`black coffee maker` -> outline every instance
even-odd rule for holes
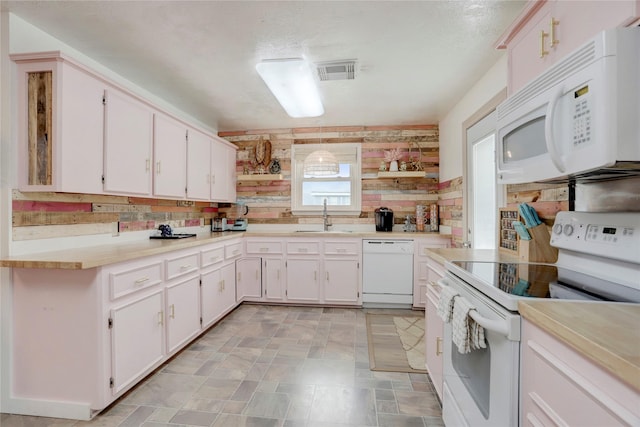
[[[393,211],[390,209],[385,207],[381,207],[375,210],[375,217],[376,231],[388,232],[392,232],[393,222],[394,224],[393,215]]]

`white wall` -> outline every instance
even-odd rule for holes
[[[459,101],[453,109],[449,111],[439,124],[440,140],[440,161],[439,178],[441,182],[448,181],[455,178],[463,176],[463,138],[464,130],[461,125],[502,90],[507,86],[507,57],[505,53],[494,65],[469,91],[466,96]]]

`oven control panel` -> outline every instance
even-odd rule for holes
[[[604,213],[582,212],[568,212],[564,211],[558,213],[552,230],[551,245],[560,249],[566,249],[610,258],[640,263],[640,213]]]

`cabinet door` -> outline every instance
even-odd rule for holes
[[[323,296],[324,302],[335,304],[350,304],[348,305],[358,304],[360,300],[360,274],[359,261],[353,258],[337,259],[325,259],[324,264],[324,294]]]
[[[105,94],[105,105],[104,176],[104,192],[144,195],[151,195],[151,160],[153,137],[153,113],[151,109],[141,102],[126,94],[115,89],[106,89]]]
[[[249,300],[254,301],[258,301],[262,299],[262,285],[261,262],[261,258],[245,258],[236,261],[236,267],[237,271],[236,280],[236,289],[238,301]]]
[[[266,300],[276,300],[281,301],[284,297],[284,285],[283,281],[284,277],[283,266],[283,260],[280,258],[263,258],[263,269],[264,291],[264,296]]]
[[[167,322],[167,343],[168,353],[172,353],[177,350],[198,334],[201,328],[200,321],[200,294],[199,277],[195,277],[168,287],[167,288],[167,310],[166,314]]]
[[[164,356],[164,325],[163,292],[159,291],[141,299],[116,308],[111,311],[112,327],[111,333],[112,355],[112,376],[114,381],[113,394],[117,394],[135,382],[142,376],[151,370]]]
[[[425,328],[426,366],[437,393],[442,400],[443,378],[443,346],[444,325],[437,313],[437,309],[438,297],[433,290],[432,286],[427,286],[427,302],[425,308]]]
[[[229,178],[230,174],[229,153],[226,145],[214,140],[212,141],[211,158],[211,176],[210,199],[216,201],[236,201],[234,196],[234,200],[230,200],[230,187],[231,183]]]
[[[236,305],[235,264],[229,264],[221,268],[211,271],[201,276],[201,291],[202,325],[204,329],[221,318]]]
[[[168,198],[181,199],[185,199],[186,183],[186,169],[187,165],[186,160],[186,138],[187,130],[186,126],[175,120],[167,116],[160,114],[154,114],[154,161],[153,168],[154,172],[153,179],[153,192],[155,196]]]
[[[210,200],[211,149],[212,139],[203,134],[194,130],[190,130],[188,135],[187,148],[187,199]]]
[[[320,262],[316,259],[296,259],[288,258],[286,266],[286,270],[287,274],[286,278],[287,288],[286,292],[287,300],[319,303],[319,297]]]

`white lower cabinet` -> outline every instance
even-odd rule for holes
[[[521,380],[520,384],[521,410],[520,426],[636,426],[640,425],[640,407],[638,403],[638,392],[564,343],[526,319],[522,320]]]
[[[427,291],[427,285],[434,280],[433,262],[429,262],[428,252],[430,249],[441,248],[446,248],[450,247],[450,238],[435,235],[431,236],[425,236],[414,239],[415,248],[414,251],[414,280],[413,303],[413,308],[425,308],[427,301],[426,297]],[[440,270],[436,266],[436,271],[440,271],[444,275],[444,267]]]
[[[206,328],[222,318],[227,313],[236,306],[236,295],[235,268],[235,264],[229,264],[201,275],[201,285],[202,327]]]
[[[167,353],[172,354],[197,335],[200,331],[200,281],[198,275],[171,285],[166,288],[167,298],[165,315],[167,327]]]
[[[312,303],[319,303],[319,292],[320,261],[317,259],[312,259],[288,258],[286,264],[287,275],[286,280],[287,285],[286,296],[288,301],[294,301]]]
[[[349,258],[341,259],[332,258],[324,260],[323,301],[329,304],[335,304],[356,305],[361,304],[360,279],[361,276],[360,261]]]
[[[253,257],[255,258],[243,258],[236,261],[236,290],[238,302],[247,301],[260,301],[262,298],[262,277],[261,258]]]
[[[284,301],[285,295],[284,270],[284,260],[280,257],[276,258],[268,257],[262,258],[264,300],[269,301]]]
[[[112,357],[111,361],[112,379],[112,393],[116,395],[131,386],[164,358],[165,353],[164,336],[164,299],[162,289],[158,289],[154,292],[141,298],[113,308],[110,315],[109,325],[111,329],[111,335]]]
[[[443,349],[444,323],[437,313],[437,308],[440,296],[438,284],[429,284],[427,287],[427,302],[425,308],[425,360],[427,370],[439,398],[443,400]]]

